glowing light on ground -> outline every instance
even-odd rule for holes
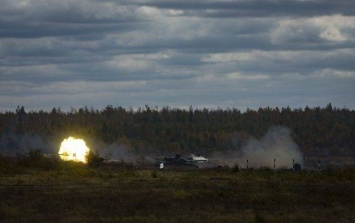
[[[59,150],[59,154],[62,160],[67,161],[73,161],[86,163],[87,162],[86,157],[90,150],[86,145],[85,141],[83,139],[79,139],[72,137],[67,138],[69,139],[64,139],[61,145]]]

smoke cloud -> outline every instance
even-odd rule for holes
[[[135,154],[131,153],[126,147],[127,146],[121,145],[114,144],[110,145],[107,145],[100,148],[97,151],[101,157],[102,157],[108,160],[122,160],[126,162],[135,162],[136,158]]]
[[[109,162],[114,161],[112,162],[123,161],[127,163],[148,162],[153,162],[154,159],[153,159],[145,154],[132,151],[129,147],[123,144],[111,144],[109,145],[102,142],[96,142],[93,147],[94,151],[99,154],[99,156],[103,158]]]
[[[214,154],[214,159],[219,160],[223,160],[222,163],[231,166],[238,164],[240,166],[244,168],[248,166],[254,168],[263,167],[267,167],[274,168],[274,158],[275,160],[275,168],[288,168],[292,167],[293,160],[298,163],[303,164],[303,156],[296,143],[292,140],[291,136],[291,132],[288,128],[280,126],[275,126],[270,128],[261,139],[251,138],[243,145],[239,149],[237,146],[232,150],[226,151],[228,152]]]

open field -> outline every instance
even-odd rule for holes
[[[171,170],[137,169],[127,166],[103,166],[96,168],[91,168],[82,164],[69,162],[60,164],[54,168],[45,169],[19,167],[6,164],[0,165],[0,222],[7,222],[29,221],[34,222],[165,222],[321,222],[355,222],[355,170],[348,169],[317,172],[299,172],[260,170],[239,170],[227,168],[216,170],[187,170],[183,171]]]

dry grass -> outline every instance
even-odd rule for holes
[[[62,163],[55,168],[48,170],[37,168],[20,167],[7,169],[18,165],[3,162],[1,166],[0,191],[0,222],[7,222],[31,221],[36,222],[62,222],[72,221],[83,222],[87,221],[98,222],[318,222],[355,222],[355,171],[350,169],[319,172],[303,172],[295,173],[287,171],[280,171],[276,172],[268,170],[234,172],[228,169],[218,170],[165,171],[145,170],[135,170],[131,168],[110,166],[105,166],[98,168],[90,168],[86,166],[74,163]]]

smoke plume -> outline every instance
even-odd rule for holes
[[[101,157],[102,157],[108,160],[122,160],[126,162],[133,162],[136,160],[136,156],[127,149],[126,146],[122,145],[112,144],[113,145],[108,145],[104,146],[97,150]]]
[[[215,154],[215,159],[219,160],[223,160],[223,163],[227,165],[232,166],[237,164],[242,167],[250,167],[254,168],[263,167],[267,167],[274,168],[274,158],[275,160],[275,168],[288,168],[292,167],[293,160],[298,163],[303,164],[303,156],[296,143],[294,143],[290,135],[290,131],[287,127],[275,126],[270,128],[261,139],[251,138],[242,146],[238,150],[237,146],[234,150],[232,150],[222,153]]]
[[[95,152],[99,154],[99,156],[103,158],[109,162],[118,162],[123,161],[127,163],[152,162],[155,160],[150,157],[150,156],[132,151],[129,147],[123,144],[111,144],[109,145],[102,142],[96,142],[93,149]]]

